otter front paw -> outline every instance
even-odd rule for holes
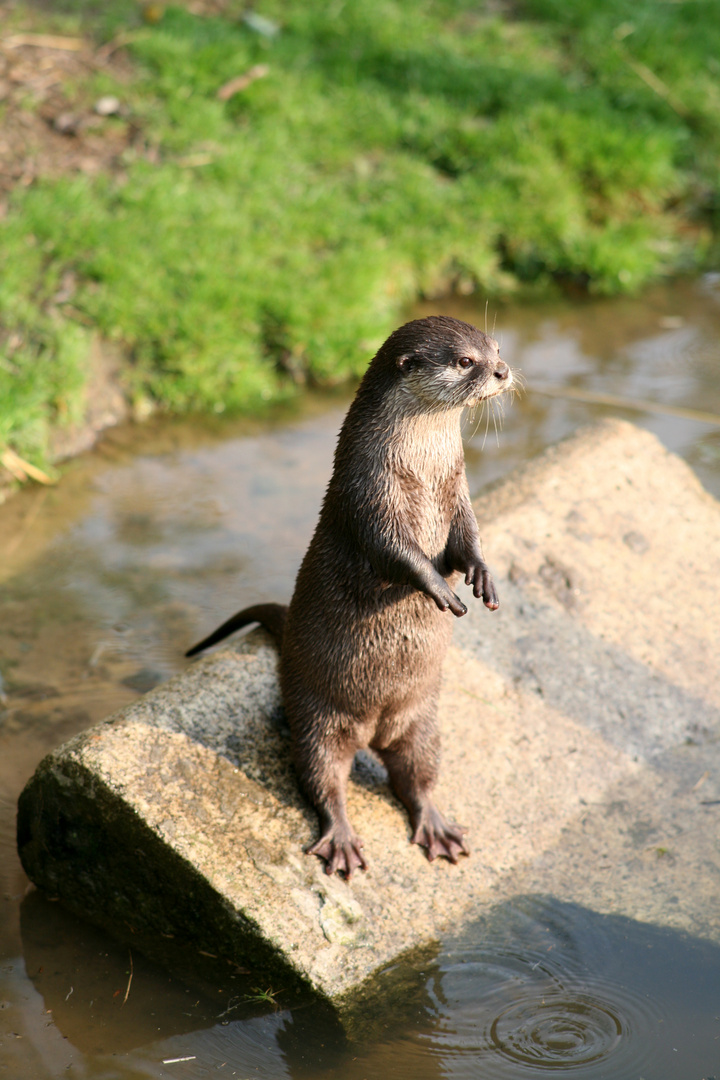
[[[437,857],[445,857],[455,865],[460,855],[468,856],[470,852],[463,835],[467,829],[445,819],[433,804],[424,808],[417,823],[411,838],[411,843],[416,843],[426,848],[428,860],[432,861]]]
[[[325,873],[331,875],[336,872],[343,874],[349,882],[355,869],[367,870],[367,863],[362,853],[363,841],[353,832],[337,829],[324,835],[306,850],[307,854],[316,855],[326,861]]]

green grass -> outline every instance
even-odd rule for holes
[[[0,332],[16,344],[0,362],[0,442],[42,459],[49,427],[77,402],[90,335],[93,331],[125,347],[129,392],[173,411],[255,409],[292,394],[303,380],[330,382],[356,375],[414,298],[455,288],[493,297],[572,282],[599,294],[637,290],[658,277],[716,264],[720,169],[720,17],[714,0],[527,0],[502,18],[476,0],[261,1],[255,9],[282,27],[274,38],[265,38],[239,20],[244,5],[228,3],[225,17],[200,17],[170,6],[156,25],[142,25],[135,2],[53,4],[42,29],[93,34],[99,42],[129,30],[133,80],[119,87],[99,74],[76,91],[86,102],[113,91],[127,104],[158,159],[128,149],[122,177],[60,177],[15,192],[0,231]],[[224,104],[215,94],[223,82],[262,62],[270,72]],[[71,307],[49,303],[66,271],[80,283]]]

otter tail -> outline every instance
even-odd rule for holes
[[[281,644],[287,610],[287,606],[274,603],[269,603],[251,606],[235,614],[207,637],[186,652],[186,657],[191,657],[222,640],[237,630],[253,623],[259,623],[271,633],[279,645]]]

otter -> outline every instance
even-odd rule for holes
[[[321,836],[306,851],[325,860],[325,871],[350,877],[356,868],[368,869],[362,842],[348,819],[345,793],[356,750],[370,747],[386,766],[391,787],[410,813],[411,841],[424,847],[430,860],[442,855],[453,863],[469,852],[463,827],[445,819],[430,797],[439,769],[438,701],[443,660],[452,630],[448,612],[459,618],[468,610],[453,588],[461,576],[491,612],[499,607],[496,589],[483,556],[466,478],[460,424],[462,410],[507,391],[514,384],[511,370],[500,357],[498,343],[472,325],[450,317],[434,316],[409,322],[393,332],[370,363],[343,423],[318,524],[301,566],[290,605],[262,604],[240,611],[187,653],[190,657],[254,621],[263,624],[279,641],[281,691],[291,732],[295,766],[304,791],[318,812]]]

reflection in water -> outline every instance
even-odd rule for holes
[[[90,1056],[113,1053],[126,1054],[130,1049],[178,1034],[197,1031],[215,1025],[222,998],[190,987],[155,966],[135,950],[107,939],[101,931],[80,921],[38,892],[33,892],[23,902],[21,916],[22,941],[27,972],[62,1034],[78,1049]]]
[[[33,937],[31,982],[22,969],[19,907],[26,885],[14,851],[14,803],[26,779],[47,750],[134,699],[149,686],[185,668],[183,651],[236,609],[258,600],[286,600],[311,533],[331,467],[334,440],[350,396],[345,393],[308,399],[299,411],[253,422],[220,420],[178,421],[110,432],[96,453],[69,464],[59,489],[22,491],[0,513],[0,892],[4,896],[0,936],[0,1037],[14,1031],[21,1039],[0,1043],[15,1080],[41,1076],[168,1076],[162,1058],[190,1055],[192,1063],[172,1065],[172,1075],[383,1077],[512,1077],[568,1070],[581,1077],[703,1077],[718,1068],[705,1052],[710,1037],[717,1061],[720,970],[715,949],[626,924],[626,937],[610,923],[566,909],[511,908],[463,944],[448,947],[437,964],[418,967],[386,1021],[386,1036],[349,1048],[313,1010],[273,1012],[259,1019],[207,1020],[208,1028],[175,1015],[186,995],[186,984],[166,993],[167,976],[138,961],[137,1003],[147,991],[162,1015],[156,1041],[137,1018],[116,1029],[117,972],[89,963],[89,931],[72,922],[61,932],[73,955],[42,947],[42,915]],[[585,422],[614,413],[644,425],[690,462],[708,488],[720,496],[720,428],[679,417],[617,410],[561,396],[566,389],[720,413],[720,282],[710,279],[658,288],[643,298],[500,309],[497,332],[506,361],[523,370],[529,389],[508,410],[500,440],[484,416],[466,420],[468,475],[474,492]],[[103,1000],[104,1042],[72,1046],[57,1031],[90,1033],[90,1003]],[[463,302],[444,304],[443,310],[483,325],[484,313]],[[66,994],[84,963],[94,979],[92,994]],[[535,384],[553,388],[554,398],[532,392]]]
[[[228,1075],[327,1079],[437,1080],[440,1076],[471,1080],[521,1080],[525,1077],[571,1075],[579,1080],[636,1080],[644,1076],[659,1080],[713,1076],[720,1033],[720,948],[704,941],[544,898],[522,897],[500,906],[441,949],[437,958],[426,957],[377,979],[377,1006],[354,1018],[355,1038],[346,1039],[329,1009],[304,1002],[257,1013],[251,977],[230,969],[206,983],[200,971],[182,981],[135,954],[132,983],[127,949],[37,897],[23,908],[23,940],[28,972],[53,1027],[67,1041],[56,1068],[44,1074],[24,1068],[20,1054],[12,1077],[60,1076],[81,1050],[87,1076],[163,1076],[163,1060],[190,1056],[179,1076],[200,1080],[228,1067]],[[17,990],[6,1003],[17,1013],[27,1008]]]

